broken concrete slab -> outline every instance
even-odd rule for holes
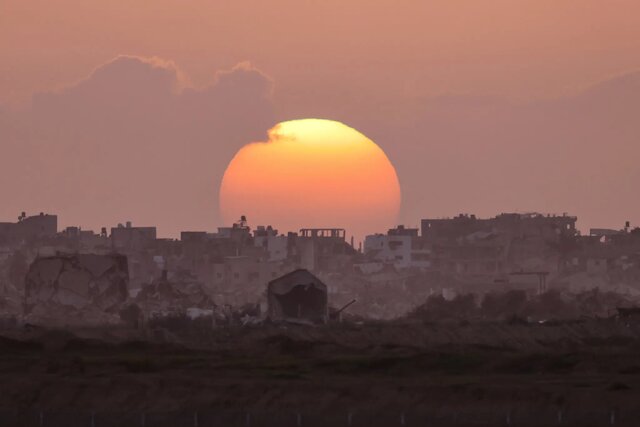
[[[78,320],[86,310],[93,317],[99,316],[100,312],[115,313],[128,297],[128,269],[126,256],[115,254],[106,255],[86,254],[72,254],[38,258],[31,264],[25,280],[25,294],[24,305],[25,315],[34,314],[41,316],[70,317]]]
[[[268,318],[274,322],[290,322],[319,324],[326,323],[328,319],[328,303],[327,286],[319,279],[306,269],[299,269],[273,280],[269,282],[267,291],[268,307]]]

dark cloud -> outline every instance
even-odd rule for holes
[[[233,155],[243,144],[262,137],[275,120],[271,98],[272,81],[249,64],[240,64],[231,70],[218,73],[213,84],[200,89],[188,87],[175,64],[155,58],[121,56],[98,68],[87,78],[59,92],[34,95],[31,109],[20,117],[25,135],[15,135],[18,131],[12,130],[14,144],[36,147],[19,164],[37,165],[38,174],[32,174],[19,191],[7,183],[3,184],[6,202],[2,204],[16,210],[18,201],[36,200],[40,208],[60,213],[64,222],[96,227],[130,219],[138,223],[159,225],[161,234],[175,235],[181,229],[212,229],[217,223],[217,190],[224,168]],[[28,199],[18,195],[25,192],[30,194]],[[9,154],[22,151],[8,150]]]

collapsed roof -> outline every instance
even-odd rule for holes
[[[114,313],[128,297],[128,267],[126,255],[73,254],[38,258],[31,264],[25,280],[25,314],[32,314],[40,318],[57,318],[61,321],[66,321],[78,314],[86,314],[92,317],[98,316],[102,313]]]
[[[292,322],[317,324],[326,323],[328,318],[328,305],[327,286],[309,271],[304,269],[298,269],[269,282],[267,291],[268,305],[268,317],[271,321],[278,322],[287,321]]]

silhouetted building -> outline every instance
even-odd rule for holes
[[[7,245],[12,245],[31,240],[54,237],[57,233],[57,216],[42,213],[34,216],[27,216],[24,212],[18,217],[18,222],[14,223],[4,222],[0,223],[0,244]]]
[[[277,322],[286,321],[322,324],[328,321],[328,301],[327,286],[309,271],[304,269],[299,269],[269,282],[267,287],[268,317],[271,321]]]
[[[301,267],[314,271],[320,270],[327,271],[334,271],[343,269],[348,262],[350,257],[356,252],[352,246],[345,241],[345,230],[336,228],[314,228],[310,229],[300,229],[300,236],[295,237],[295,242],[300,259],[299,263]]]
[[[423,219],[421,226],[422,239],[433,248],[433,269],[451,279],[453,283],[481,285],[490,285],[494,283],[509,283],[512,272],[533,271],[547,272],[553,278],[562,272],[568,255],[568,250],[578,234],[575,226],[577,217],[565,215],[555,215],[504,213],[492,218],[480,219],[473,215],[462,215],[449,219]]]
[[[419,237],[417,228],[409,228],[399,225],[398,227],[388,230],[387,234],[378,234],[366,236],[364,244],[364,253],[368,259],[384,263],[390,263],[399,269],[413,267],[425,269],[431,267],[431,250],[424,240]]]
[[[254,246],[263,248],[267,253],[266,261],[284,261],[289,255],[288,246],[288,236],[278,235],[278,231],[269,226],[266,227],[262,226],[258,226],[256,230],[253,231]]]
[[[515,236],[526,238],[536,236],[551,241],[556,241],[562,237],[572,237],[576,235],[576,225],[577,217],[565,215],[544,215],[536,213],[523,214],[515,213],[504,213],[492,218],[480,219],[473,215],[461,214],[453,218],[441,219],[422,219],[421,224],[421,236],[434,244],[439,241],[450,241],[467,236],[475,232],[505,232]]]
[[[131,222],[127,222],[126,225],[119,224],[118,227],[112,228],[110,237],[115,250],[139,249],[144,249],[153,244],[157,237],[156,227],[136,227],[132,226]]]

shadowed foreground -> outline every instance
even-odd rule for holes
[[[166,332],[161,339],[145,339],[133,330],[79,330],[68,332],[36,329],[6,331],[0,341],[1,360],[0,421],[2,425],[163,426],[272,426],[533,425],[634,425],[640,414],[637,405],[640,387],[640,326],[607,319],[539,325],[494,323],[462,324],[404,324],[394,323],[332,326],[324,328],[270,326],[220,329],[177,337]]]

